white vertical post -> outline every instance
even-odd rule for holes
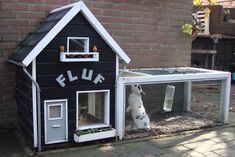
[[[36,149],[38,141],[37,140],[37,135],[38,137],[37,130],[37,104],[36,100],[37,102],[36,91],[36,87],[34,83],[32,81],[32,100],[33,116],[33,126],[34,142],[34,146]],[[32,76],[35,81],[36,79],[36,60],[37,59],[33,60],[32,65]]]
[[[183,110],[186,111],[191,111],[191,101],[192,93],[191,95],[192,91],[192,82],[190,81],[186,82],[184,84],[184,103]]]
[[[221,92],[220,103],[220,118],[221,122],[225,122],[224,123],[228,122],[229,109],[230,95],[231,82],[231,78],[230,73],[228,77],[228,78],[224,80],[222,80]]]
[[[208,13],[207,17],[205,17],[205,28],[204,28],[204,34],[209,35],[210,34],[209,28],[210,28],[210,25],[209,25],[210,24],[210,14]],[[205,14],[207,14],[206,11]],[[206,15],[205,16],[206,16]]]
[[[117,80],[116,86],[117,84],[116,93],[116,102],[115,119],[115,123],[117,132],[117,136],[119,136],[119,138],[121,141],[124,136],[124,115],[125,117],[124,111],[125,113],[124,104],[124,85],[123,81],[121,77],[117,77],[117,78],[116,82]]]

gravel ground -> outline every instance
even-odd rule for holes
[[[166,113],[161,113],[153,114],[156,116],[150,116],[151,123],[150,124],[150,129],[136,130],[131,129],[132,121],[126,121],[126,134],[125,139],[130,139],[142,137],[152,136],[156,136],[164,134],[170,134],[179,132],[192,130],[206,128],[214,126],[222,125],[222,123],[210,119],[206,117],[204,117],[192,112],[170,112]]]
[[[150,121],[151,121],[149,129],[139,130],[132,130],[132,121],[126,121],[125,139],[130,139],[149,136],[155,136],[165,134],[170,134],[185,131],[206,128],[220,125],[224,125],[218,121],[219,114],[220,92],[221,84],[217,82],[210,83],[204,84],[201,83],[193,84],[192,89],[192,112],[172,112],[158,113],[150,115]],[[235,112],[235,86],[232,84],[231,93],[230,108],[230,112]]]

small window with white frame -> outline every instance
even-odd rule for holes
[[[83,130],[93,128],[97,128],[106,127],[110,125],[109,117],[110,101],[109,97],[110,95],[110,91],[108,90],[99,90],[95,91],[78,91],[77,94],[77,129],[79,130]]]
[[[68,53],[73,52],[78,52],[85,53],[89,52],[89,38],[87,37],[68,37],[67,40],[67,51]]]
[[[64,118],[62,116],[62,112],[63,108],[62,104],[51,104],[53,105],[48,105],[48,119],[51,120],[56,120]]]
[[[67,40],[67,51],[61,51],[60,56],[60,61],[63,62],[90,62],[99,61],[99,53],[97,52],[90,52],[89,49],[89,37],[68,37]]]

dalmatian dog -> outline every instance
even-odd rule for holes
[[[128,100],[128,104],[129,104],[126,110],[126,112],[131,112],[132,117],[134,124],[133,129],[144,129],[149,128],[150,120],[148,115],[145,110],[142,99],[141,94],[141,93],[145,94],[140,85],[134,84],[136,85],[132,85],[131,88],[132,93],[129,95]]]

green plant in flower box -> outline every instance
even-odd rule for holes
[[[112,129],[111,125],[110,127],[98,128],[92,128],[85,130],[76,130],[75,132],[77,136],[79,136],[89,134],[101,132],[113,130]]]

